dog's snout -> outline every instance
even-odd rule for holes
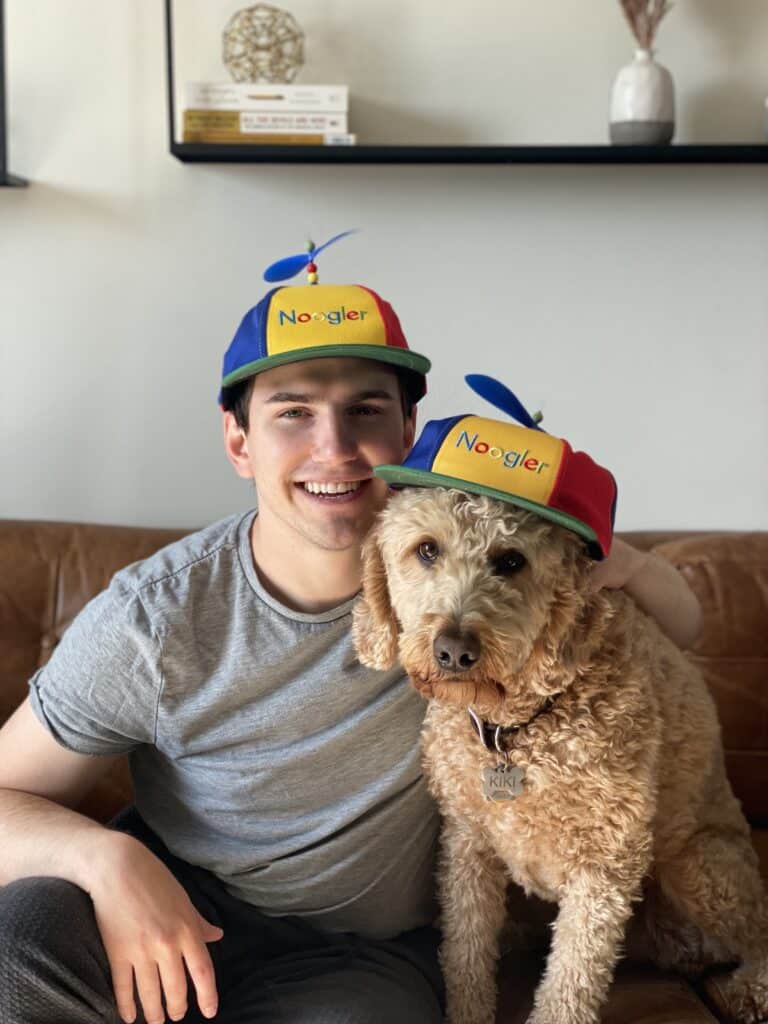
[[[478,661],[480,654],[480,644],[476,636],[469,632],[456,633],[448,632],[443,632],[436,637],[433,644],[433,649],[435,660],[441,669],[449,671],[465,671],[471,668]]]

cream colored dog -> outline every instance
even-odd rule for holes
[[[717,963],[740,964],[724,985],[733,1020],[751,1024],[768,1019],[768,910],[747,825],[726,779],[716,710],[702,678],[685,657],[622,592],[589,591],[590,561],[578,536],[503,502],[440,488],[408,488],[392,497],[364,548],[364,594],[355,611],[355,639],[362,662],[384,670],[399,657],[414,686],[429,700],[423,736],[425,771],[444,818],[438,883],[444,939],[441,953],[451,1024],[492,1024],[496,1007],[495,970],[508,880],[559,906],[546,970],[536,992],[530,1024],[592,1024],[598,1020],[635,902],[644,897],[639,915],[648,945],[657,963],[691,973]]]

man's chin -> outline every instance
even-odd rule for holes
[[[315,546],[328,551],[341,551],[354,550],[359,551],[372,524],[374,516],[361,520],[357,520],[331,524],[321,525],[314,529],[307,529],[307,523],[303,524],[301,531],[308,540]]]

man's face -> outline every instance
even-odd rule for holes
[[[371,474],[375,464],[402,462],[413,442],[416,416],[404,420],[398,381],[394,370],[371,360],[347,357],[313,359],[268,370],[256,376],[249,408],[249,428],[246,434],[237,425],[231,413],[224,413],[225,440],[228,454],[240,476],[254,479],[262,522],[280,531],[297,534],[317,547],[335,552],[360,545],[387,496],[387,484]]]

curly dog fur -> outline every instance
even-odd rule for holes
[[[729,1014],[741,1024],[768,1020],[768,910],[747,825],[726,778],[717,714],[702,677],[685,657],[621,591],[590,591],[590,561],[577,535],[507,504],[453,490],[407,488],[391,498],[364,547],[364,591],[355,613],[355,640],[362,662],[384,670],[399,657],[414,686],[429,700],[423,735],[425,773],[444,820],[438,882],[444,939],[441,952],[451,1024],[493,1024],[496,999],[495,975],[508,881],[558,906],[546,969],[536,992],[530,1024],[596,1024],[635,905],[645,944],[659,965],[692,973],[717,963],[739,964],[726,985]],[[523,790],[512,800],[492,801],[482,791],[483,770],[497,766],[502,755],[484,746],[467,713],[470,706],[485,721],[502,727],[500,743],[509,763],[524,771]]]

